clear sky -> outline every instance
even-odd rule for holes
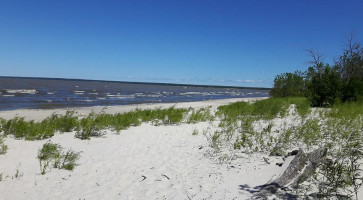
[[[108,80],[200,84],[244,86],[272,87],[275,74],[307,69],[310,58],[304,50],[312,48],[316,49],[324,55],[325,61],[330,63],[341,54],[344,42],[350,32],[354,30],[358,41],[363,42],[363,0],[264,0],[143,0],[94,1],[90,0],[47,0],[43,1],[29,0],[25,1],[3,0],[0,4],[0,76],[20,76],[95,79]]]

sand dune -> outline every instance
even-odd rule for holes
[[[5,155],[0,155],[0,173],[3,173],[3,181],[0,181],[0,199],[182,199],[247,199],[252,196],[253,187],[264,184],[280,175],[288,165],[292,158],[288,158],[281,168],[274,163],[283,161],[281,157],[269,157],[271,164],[267,164],[263,158],[269,156],[257,153],[251,154],[240,154],[238,158],[222,163],[218,162],[218,158],[213,156],[213,150],[209,145],[206,137],[202,134],[192,135],[192,132],[196,129],[200,131],[212,131],[216,124],[212,122],[203,122],[195,124],[187,124],[164,126],[154,126],[148,123],[122,131],[118,134],[109,130],[103,137],[88,140],[81,140],[74,138],[74,133],[58,134],[50,139],[53,143],[58,143],[67,148],[82,152],[78,165],[73,171],[54,169],[44,175],[40,175],[40,169],[36,153],[47,140],[37,141],[16,140],[8,137],[5,141],[9,148]],[[60,114],[66,110],[17,110],[1,112],[0,117],[11,118],[17,114],[28,119],[40,120],[55,111]],[[185,103],[177,103],[176,107],[201,107],[210,106],[214,109],[221,105],[242,99],[223,100]],[[110,113],[123,112],[136,108],[170,107],[170,104],[162,104],[152,105],[146,105],[110,107],[105,110]],[[84,114],[93,110],[98,111],[103,108],[78,108],[77,111]],[[14,178],[17,169],[22,176]]]

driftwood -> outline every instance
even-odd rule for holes
[[[320,163],[324,162],[326,158],[327,150],[326,148],[320,148],[308,154],[304,153],[302,149],[299,150],[295,157],[281,176],[271,182],[257,187],[259,191],[255,193],[251,199],[267,199],[267,197],[272,195],[276,193],[279,189],[286,190],[290,187],[296,187],[300,183],[304,181],[310,177],[313,173]]]

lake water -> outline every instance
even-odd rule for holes
[[[72,107],[120,105],[147,103],[184,102],[231,98],[258,97],[269,97],[269,90],[261,88],[245,88],[231,87],[209,86],[181,85],[167,84],[141,83],[106,81],[83,80],[61,79],[33,78],[0,77],[0,110],[8,110],[28,108],[33,109],[42,109]]]

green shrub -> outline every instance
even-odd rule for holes
[[[293,73],[285,73],[275,76],[273,89],[269,92],[272,97],[289,97],[304,96],[306,88],[305,84],[304,73],[299,71],[297,71]]]
[[[38,155],[37,157],[39,161],[40,165],[41,174],[44,175],[46,172],[47,168],[51,165],[55,168],[61,169],[72,170],[73,170],[76,165],[76,161],[80,158],[80,152],[76,152],[70,149],[65,152],[64,154],[63,149],[59,144],[55,144],[48,141],[47,143],[43,144],[42,148],[38,151]]]
[[[3,130],[6,136],[7,135],[13,135],[16,139],[20,139],[24,138],[27,140],[39,140],[49,138],[53,136],[55,131],[53,127],[46,121],[39,122],[31,121],[25,121],[23,117],[16,117],[10,120],[9,120],[4,124],[3,125]]]
[[[75,115],[78,114],[74,111],[70,111],[68,110],[65,115],[53,114],[49,117],[44,120],[43,119],[43,123],[49,124],[51,126],[56,130],[62,132],[69,132],[73,131],[77,129],[79,125],[78,116]]]
[[[99,120],[101,119],[96,117],[98,117],[96,113],[92,112],[88,115],[88,116],[81,119],[79,125],[79,130],[76,131],[75,137],[83,140],[88,139],[89,139],[92,137],[98,137],[103,135],[102,129],[106,128],[104,123],[101,122],[104,122]],[[96,123],[96,119],[98,119],[97,121]]]

